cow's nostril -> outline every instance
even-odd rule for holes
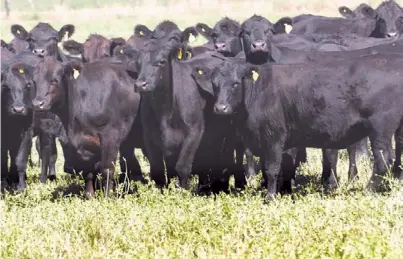
[[[15,106],[14,108],[13,106],[13,111],[17,113],[23,113],[25,109],[25,107],[21,106]]]

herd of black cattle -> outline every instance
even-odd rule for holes
[[[356,155],[368,155],[368,136],[373,156],[373,174],[367,188],[374,190],[378,188],[384,175],[391,168],[397,178],[402,179],[401,155],[403,142],[403,10],[394,0],[382,2],[375,10],[363,3],[353,11],[346,7],[338,8],[343,18],[329,17],[308,14],[282,18],[274,24],[264,17],[254,15],[241,24],[227,17],[217,22],[213,28],[201,23],[181,31],[176,24],[170,21],[160,22],[153,31],[142,25],[135,26],[134,33],[128,40],[121,38],[108,39],[98,34],[91,34],[84,43],[63,39],[72,35],[75,29],[74,25],[65,25],[57,32],[49,23],[40,23],[28,32],[20,25],[10,26],[14,39],[9,43],[2,41],[1,52],[1,116],[2,181],[22,191],[26,186],[26,171],[34,136],[38,136],[36,145],[41,161],[41,182],[55,178],[56,146],[55,138],[59,138],[65,158],[64,172],[75,174],[83,172],[86,196],[93,196],[97,173],[102,175],[102,189],[107,193],[114,188],[115,163],[119,153],[122,174],[118,177],[121,182],[127,177],[131,180],[145,181],[133,149],[140,148],[150,164],[150,177],[159,187],[163,187],[178,176],[179,187],[188,188],[190,175],[199,175],[199,192],[212,192],[227,191],[230,175],[234,175],[236,188],[243,188],[257,169],[253,156],[259,157],[263,177],[262,184],[267,190],[267,196],[271,198],[277,193],[290,193],[297,166],[306,161],[306,147],[321,148],[323,155],[322,181],[326,188],[336,188],[336,167],[338,149],[349,149],[349,181],[357,178]],[[200,46],[188,46],[190,38],[203,35],[209,42]],[[248,165],[242,165],[244,154]],[[395,152],[391,147],[395,136]],[[293,26],[288,34],[286,26]]]

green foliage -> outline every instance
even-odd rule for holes
[[[278,198],[270,202],[265,202],[263,193],[257,189],[260,181],[258,176],[245,191],[208,197],[197,196],[192,192],[175,188],[173,184],[163,193],[152,185],[136,185],[136,194],[127,194],[120,185],[114,196],[105,199],[100,192],[95,199],[83,200],[83,180],[59,172],[57,181],[42,185],[38,181],[39,167],[29,168],[27,192],[17,194],[4,194],[1,206],[2,214],[0,244],[1,258],[182,258],[401,258],[403,251],[403,191],[395,180],[388,178],[391,191],[383,194],[368,193],[363,190],[370,173],[370,160],[358,159],[360,179],[351,186],[346,183],[347,162],[342,154],[339,163],[339,190],[327,195],[322,192],[319,180],[321,154],[320,150],[308,150],[308,163],[300,167],[295,194]],[[62,158],[57,163],[58,172],[62,171]],[[148,171],[148,164],[141,159],[142,166]],[[38,160],[33,149],[34,162]]]

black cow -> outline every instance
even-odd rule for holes
[[[253,66],[240,62],[232,61],[206,75],[205,80],[212,80],[217,96],[215,111],[220,114],[236,114],[240,119],[239,125],[247,144],[255,154],[266,158],[265,176],[267,180],[268,196],[273,197],[277,191],[276,183],[280,168],[282,151],[289,148],[303,146],[333,149],[346,148],[366,136],[370,137],[374,161],[374,170],[368,188],[373,189],[379,186],[381,179],[392,162],[392,155],[389,151],[388,144],[394,133],[397,143],[394,170],[400,173],[401,150],[403,137],[403,89],[402,56],[379,54],[348,60],[337,60],[330,63]]]
[[[135,69],[127,68],[121,64],[113,64],[109,62],[98,62],[82,64],[72,63],[65,64],[51,58],[44,58],[35,69],[34,79],[36,83],[35,97],[33,101],[34,109],[38,111],[52,111],[60,117],[67,131],[70,144],[75,148],[81,160],[80,166],[84,172],[86,187],[86,196],[91,197],[94,193],[95,172],[101,172],[103,176],[103,184],[106,194],[113,188],[114,171],[114,165],[119,148],[129,132],[136,116],[140,98],[139,94],[133,92],[134,79],[137,75]],[[79,75],[75,80],[74,69],[79,71]]]
[[[27,42],[29,46],[29,50],[40,57],[48,56],[52,56],[62,61],[67,61],[67,59],[59,50],[57,45],[59,41],[60,43],[67,32],[68,37],[70,37],[73,35],[75,28],[74,26],[69,24],[65,25],[57,32],[50,24],[46,23],[40,22],[28,33],[26,31],[21,25],[12,25],[11,30],[13,34],[18,40]]]
[[[226,133],[230,134],[232,129],[227,127],[220,127],[220,121],[215,118],[211,118],[213,101],[211,95],[198,86],[191,75],[192,67],[199,65],[212,65],[221,63],[223,57],[215,58],[209,53],[205,53],[188,60],[187,52],[190,48],[181,42],[181,31],[173,31],[167,38],[149,41],[140,57],[140,73],[136,83],[136,89],[142,93],[141,112],[145,143],[149,158],[151,171],[150,176],[160,188],[167,183],[164,173],[163,160],[166,164],[168,180],[178,175],[180,187],[188,188],[188,180],[192,171],[199,176],[199,185],[200,189],[212,188],[214,192],[228,188],[228,175],[221,174],[226,167],[231,172],[234,165],[233,160],[234,141]],[[239,183],[243,181],[236,174],[236,180]],[[224,136],[228,137],[226,142]],[[220,183],[222,178],[224,184]]]
[[[25,63],[18,60],[8,62],[8,64],[2,63],[1,80],[1,123],[2,127],[1,131],[2,173],[2,178],[8,179],[11,183],[18,183],[18,190],[23,191],[26,186],[26,171],[29,153],[32,145],[32,138],[33,134],[32,123],[33,118],[30,100],[31,94],[31,88],[33,87],[32,74],[33,68]],[[8,153],[9,153],[11,161],[8,169]]]
[[[84,43],[80,43],[74,40],[70,40],[63,42],[63,48],[71,54],[77,55],[81,54],[83,62],[92,62],[106,57],[107,58],[112,57],[114,53],[114,49],[118,46],[125,45],[126,41],[122,38],[116,38],[108,39],[100,35],[96,34],[91,34]]]
[[[353,34],[363,37],[385,38],[387,32],[385,20],[380,17],[376,12],[376,11],[369,7],[364,7],[361,12],[366,16],[362,18],[350,19],[312,16],[312,18],[308,18],[298,22],[294,23],[291,33],[304,35],[319,34],[329,34],[327,35],[335,34],[343,36]]]

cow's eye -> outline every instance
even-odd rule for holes
[[[26,88],[30,88],[32,85],[29,81],[26,85]]]
[[[58,82],[58,80],[57,79],[53,79],[49,82],[52,84],[57,84]]]
[[[166,61],[164,60],[162,60],[158,62],[158,66],[164,66],[166,63]]]

